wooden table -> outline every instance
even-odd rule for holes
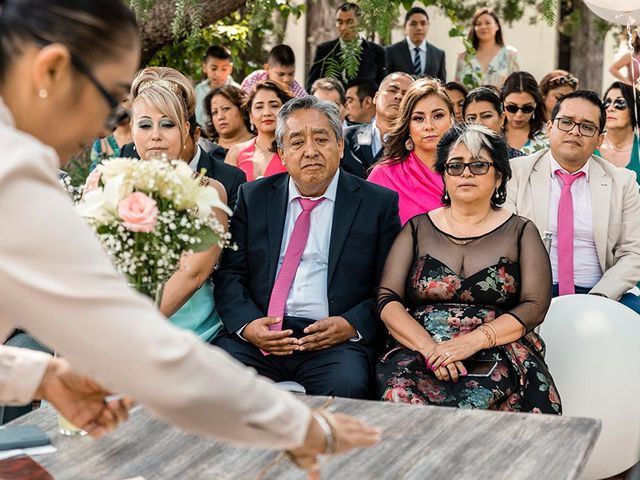
[[[577,479],[601,429],[599,420],[542,415],[463,410],[450,408],[403,405],[333,398],[330,409],[352,414],[384,429],[384,441],[376,447],[322,460],[322,478],[355,480],[376,479],[457,479],[510,479]],[[306,476],[286,460],[277,461],[279,452],[236,448],[197,436],[186,434],[152,417],[140,408],[133,412],[129,421],[107,437],[99,440],[78,437],[66,438],[57,434],[57,417],[53,408],[44,407],[12,423],[17,424],[37,424],[48,432],[59,452],[35,457],[56,479],[96,480],[100,479],[119,480],[140,476],[147,480],[166,479],[255,479],[271,464],[263,479],[302,479]],[[320,397],[301,397],[309,404],[319,406],[327,400]]]

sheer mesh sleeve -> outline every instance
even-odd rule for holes
[[[404,305],[405,291],[407,279],[415,256],[415,228],[411,220],[403,228],[396,238],[388,255],[385,263],[377,298],[377,311],[379,316],[385,306],[393,301],[397,301]]]
[[[551,290],[552,280],[550,263],[548,255],[536,226],[531,221],[527,221],[522,230],[518,243],[518,250],[521,275],[520,303],[506,313],[512,314],[529,332],[543,321],[551,301]]]

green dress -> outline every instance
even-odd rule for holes
[[[636,180],[640,185],[640,139],[637,134],[634,134],[634,139],[631,154],[631,158],[629,164],[624,168],[634,171],[636,175]],[[597,148],[594,154],[602,157],[602,155]]]
[[[184,305],[169,318],[171,323],[181,328],[192,331],[198,335],[203,341],[209,342],[215,338],[222,329],[222,323],[215,307],[213,292],[213,284],[208,280],[192,295]]]

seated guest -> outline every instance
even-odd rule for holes
[[[291,47],[282,43],[272,48],[269,52],[267,62],[263,66],[263,70],[257,70],[247,76],[241,83],[241,89],[250,95],[257,83],[266,80],[270,80],[278,84],[292,97],[303,97],[308,94],[303,87],[294,79],[295,73],[295,56]]]
[[[257,84],[253,92],[247,100],[246,108],[249,112],[250,121],[257,133],[256,137],[246,142],[238,144],[230,149],[225,159],[226,163],[240,168],[246,175],[248,181],[286,171],[282,160],[276,151],[275,144],[275,132],[277,115],[281,107],[292,98],[274,82],[267,80]]]
[[[544,101],[547,118],[550,118],[553,108],[559,99],[563,96],[574,91],[578,88],[579,83],[578,79],[565,70],[558,69],[552,71],[543,77],[539,85],[540,92]]]
[[[375,350],[382,340],[383,328],[375,313],[374,291],[389,248],[400,228],[397,212],[397,194],[369,183],[338,169],[343,146],[341,122],[335,104],[309,96],[289,102],[278,113],[277,141],[279,151],[288,171],[241,186],[230,229],[238,250],[225,252],[220,269],[215,273],[216,299],[226,333],[216,339],[215,344],[258,372],[276,381],[297,381],[311,394],[364,398],[370,396],[370,380]]]
[[[195,94],[190,81],[178,71],[165,67],[148,67],[141,71],[136,77],[131,88],[132,96],[132,135],[136,150],[142,160],[157,158],[177,159],[191,161],[192,157],[186,157],[185,153],[192,154],[186,148],[189,129],[188,117],[194,114],[195,106]],[[208,279],[216,264],[220,255],[220,248],[215,245],[205,251],[184,255],[180,262],[180,267],[165,284],[160,310],[175,325],[193,331],[205,341],[213,339],[222,328],[213,300],[213,286]],[[211,179],[208,187],[216,189],[221,199],[226,202],[227,198],[223,185]],[[227,214],[216,208],[216,216],[221,225],[227,225]]]
[[[462,105],[462,114],[463,118],[466,123],[477,124],[483,125],[498,134],[502,134],[502,128],[505,118],[502,102],[497,91],[489,87],[478,87],[467,94]],[[513,158],[525,155],[520,151],[508,146],[508,158]]]
[[[551,120],[546,124],[551,148],[512,162],[513,179],[508,185],[507,208],[517,214],[533,220],[541,233],[551,232],[552,239],[549,253],[552,267],[554,295],[581,293],[591,293],[617,300],[640,313],[640,299],[632,293],[626,293],[640,278],[640,196],[633,172],[617,167],[592,153],[603,140],[606,112],[598,95],[593,91],[578,90],[561,98],[553,109]]]
[[[312,85],[309,93],[318,99],[333,102],[339,108],[341,120],[344,120],[346,115],[346,96],[344,86],[338,80],[331,78],[322,78],[315,81]]]
[[[238,144],[249,141],[253,138],[253,134],[249,131],[251,123],[245,106],[246,96],[244,92],[238,88],[230,85],[216,88],[205,97],[203,105],[207,122],[207,130],[210,137],[220,148],[214,150],[217,156],[221,154],[223,160],[230,148]]]
[[[202,67],[203,75],[205,76],[204,80],[197,85],[195,89],[196,101],[196,119],[200,125],[206,125],[207,119],[204,114],[203,102],[205,97],[214,89],[224,86],[232,86],[239,87],[232,77],[233,65],[230,51],[227,47],[219,45],[215,45],[208,48],[203,60]]]
[[[506,113],[503,129],[508,145],[515,149],[520,150],[527,155],[548,147],[548,139],[543,129],[547,118],[544,103],[535,79],[529,72],[514,72],[506,80],[501,90],[501,96]]]
[[[468,92],[466,88],[462,84],[452,81],[445,84],[445,90],[451,101],[454,107],[455,119],[456,123],[464,123],[464,118],[462,112],[462,106],[466,97]]]
[[[236,202],[238,189],[241,184],[246,182],[246,176],[240,169],[224,163],[224,155],[221,160],[217,155],[217,149],[207,152],[199,145],[200,135],[200,128],[195,121],[195,117],[189,118],[189,131],[185,141],[183,159],[190,159],[189,164],[195,173],[204,170],[206,176],[221,183],[225,190],[227,197],[227,204],[231,210],[234,208]],[[123,157],[140,158],[133,143],[123,146]]]
[[[412,74],[417,78],[425,76],[439,79],[443,84],[446,80],[446,64],[444,51],[427,42],[426,39],[430,24],[427,12],[423,7],[413,7],[405,15],[404,27],[406,35],[405,39],[386,48],[386,72],[401,71]]]
[[[346,119],[349,126],[355,124],[367,124],[371,122],[375,116],[376,112],[376,108],[373,100],[378,89],[377,85],[374,81],[368,80],[350,82],[346,90],[346,100],[345,104],[346,114]]]
[[[453,124],[453,106],[442,85],[436,80],[424,78],[413,83],[409,88],[400,106],[400,110],[387,138],[383,158],[373,169],[368,177],[369,181],[399,192],[399,211],[402,225],[414,216],[442,206],[443,185],[442,178],[435,170],[437,144],[444,134]]]
[[[385,77],[374,97],[375,116],[371,122],[367,124],[350,127],[345,130],[345,154],[342,161],[342,167],[348,172],[363,178],[367,178],[371,166],[382,157],[384,141],[399,113],[401,102],[414,80],[412,76],[403,72],[396,72]]]
[[[640,94],[631,86],[621,82],[615,82],[604,92],[604,105],[607,114],[605,127],[606,131],[604,141],[595,154],[604,158],[614,165],[634,171],[636,175],[636,181],[640,183],[640,140],[636,132],[638,123],[637,116],[637,110],[640,106]]]
[[[462,125],[448,131],[438,146],[437,172],[443,176],[445,185],[444,206],[409,220],[395,241],[386,261],[378,297],[378,311],[393,338],[386,353],[377,364],[378,397],[386,401],[468,408],[561,414],[559,395],[543,358],[543,343],[532,330],[543,321],[551,300],[551,290],[540,287],[551,282],[549,261],[538,231],[532,222],[502,209],[511,172],[504,139],[484,126]],[[489,366],[483,374],[476,370],[480,365]]]

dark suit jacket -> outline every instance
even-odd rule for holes
[[[341,162],[341,167],[348,172],[361,178],[366,179],[368,176],[370,167],[378,161],[382,157],[383,149],[374,157],[371,145],[372,128],[371,124],[364,124],[351,126],[344,129],[344,142],[345,142],[343,158]]]
[[[375,346],[385,336],[382,322],[377,318],[375,290],[378,285],[387,254],[400,228],[397,193],[370,183],[341,171],[338,183],[328,262],[328,302],[330,316],[343,316],[362,336],[362,345]],[[238,250],[225,250],[220,267],[214,275],[216,305],[227,332],[234,332],[253,320],[266,316],[271,293],[274,284],[284,228],[287,207],[289,174],[283,173],[260,179],[243,185],[240,189],[238,200],[230,225],[230,231]]]
[[[407,39],[386,47],[386,65],[387,73],[392,73],[398,71],[406,72],[410,74],[414,75],[413,57],[410,52]],[[442,50],[427,42],[426,68],[423,75],[440,79],[443,83],[446,82],[446,69],[445,54]]]
[[[205,175],[220,182],[224,187],[227,194],[227,205],[233,210],[236,204],[238,191],[240,186],[247,181],[245,173],[238,168],[220,161],[215,155],[215,148],[213,154],[206,152],[199,147],[201,151],[200,158],[197,167],[198,172],[203,168],[206,170]],[[121,157],[140,158],[132,143],[122,146],[121,153]]]
[[[383,48],[377,44],[364,40],[359,69],[357,77],[348,81],[366,79],[374,80],[379,85],[386,74],[385,67],[385,52]],[[313,62],[309,71],[307,82],[307,91],[311,91],[312,84],[317,80],[326,76],[326,63],[329,58],[338,58],[341,49],[339,39],[335,39],[318,45]],[[339,80],[344,82],[344,78]]]

